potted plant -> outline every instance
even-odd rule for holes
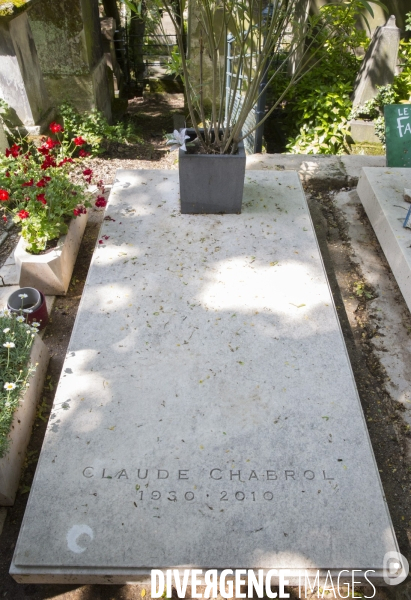
[[[187,0],[190,19],[191,39],[195,34],[198,44],[191,43],[190,57],[186,57],[184,24],[180,18],[186,7],[185,0],[163,0],[160,7],[166,10],[175,28],[180,60],[173,54],[173,69],[180,74],[183,82],[191,130],[186,132],[190,139],[185,150],[179,150],[180,195],[183,212],[239,212],[244,181],[245,161],[242,144],[245,138],[256,131],[282,102],[291,88],[318,63],[319,49],[331,38],[341,38],[349,34],[340,18],[335,20],[335,5],[343,6],[348,20],[354,12],[359,18],[366,9],[373,16],[371,4],[383,5],[377,0],[337,0],[320,8],[318,14],[309,17],[309,2],[305,0],[275,0],[271,3],[260,0],[249,0],[245,3],[234,0]],[[257,122],[249,118],[257,103],[262,101],[269,86],[274,92],[275,100],[265,113],[265,106],[260,106],[260,117]],[[148,13],[159,12],[160,3],[147,1]],[[135,10],[130,0],[123,0],[131,10]],[[160,27],[162,21],[159,14],[158,21]],[[189,153],[189,144],[194,145]]]
[[[30,324],[26,323],[25,316],[11,313],[7,310],[0,310],[0,506],[9,506],[13,504],[19,481],[26,450],[29,441],[36,410],[36,406],[42,390],[49,357],[48,350],[37,334],[39,323],[34,322]]]
[[[0,159],[0,206],[3,210],[3,220],[7,221],[10,216],[16,224],[20,226],[22,235],[15,252],[16,265],[19,272],[19,286],[24,287],[32,287],[40,289],[44,294],[66,294],[75,261],[87,220],[87,208],[91,206],[87,186],[90,182],[93,174],[91,169],[76,170],[73,154],[77,152],[81,159],[88,154],[83,147],[87,142],[80,136],[68,140],[63,137],[64,129],[57,123],[51,123],[50,128],[54,138],[43,138],[42,143],[38,146],[23,140],[20,144],[14,143]]]

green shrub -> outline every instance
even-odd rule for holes
[[[120,143],[133,142],[142,143],[142,139],[137,134],[132,124],[125,124],[121,122],[113,125],[109,124],[105,116],[98,110],[80,114],[73,106],[68,103],[64,103],[59,108],[59,112],[64,122],[65,135],[70,139],[79,136],[84,137],[90,149],[93,156],[103,153],[106,150],[107,142],[115,142]]]
[[[366,49],[370,41],[365,32],[356,27],[356,22],[363,9],[362,1],[357,0],[348,12],[344,6],[330,4],[322,8],[322,17],[332,22],[339,32],[339,36],[322,43],[321,37],[316,43],[310,73],[300,80],[287,97],[287,112],[286,125],[288,132],[287,150],[292,153],[327,154],[338,154],[346,151],[347,122],[351,111],[351,103],[350,96],[353,90],[354,82],[361,64],[361,58],[358,54],[358,48]]]

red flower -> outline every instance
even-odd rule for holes
[[[63,127],[59,124],[55,122],[52,122],[49,127],[50,131],[53,133],[55,133],[64,132],[64,131]]]
[[[87,143],[81,136],[75,137],[73,141],[76,146],[81,146]]]
[[[44,192],[36,195],[37,199],[37,200],[43,204],[44,205],[48,204],[47,203]]]
[[[43,143],[43,147],[45,147],[49,149],[53,149],[54,146],[59,145],[59,142],[55,141],[53,141],[49,136],[46,141]]]
[[[36,187],[43,188],[46,186],[46,182],[44,178],[43,178],[36,183]]]
[[[0,189],[0,201],[5,201],[9,200],[9,192],[3,189]]]
[[[83,149],[82,148],[79,152],[79,156],[82,158],[86,158],[86,157],[90,156],[90,152],[88,152]]]
[[[25,210],[20,210],[17,214],[20,219],[23,220],[29,217],[29,212]]]
[[[54,158],[48,155],[45,158],[44,162],[42,163],[41,168],[44,170],[50,167],[56,167],[56,162]]]
[[[3,215],[2,218],[5,223],[7,223],[7,216]]]
[[[46,147],[41,146],[37,148],[38,152],[42,154],[43,156],[47,156],[49,153],[49,149]]]
[[[46,176],[46,174],[43,178],[45,182],[47,182],[51,181],[51,177],[50,176]]]
[[[8,147],[6,150],[6,157],[13,156],[15,159],[20,153],[20,146],[19,146],[16,144],[15,144],[9,149]]]
[[[34,182],[33,178],[31,178],[31,180],[22,184],[22,187],[29,187],[33,186]]]
[[[82,214],[86,214],[86,212],[87,212],[85,207],[81,205],[80,205],[73,209],[73,213],[75,216],[79,216]]]
[[[91,183],[91,180],[93,172],[92,170],[88,168],[83,171],[83,174],[85,178],[86,182]]]
[[[103,196],[99,196],[96,200],[95,205],[97,207],[104,207],[107,205],[107,201]]]
[[[61,160],[59,164],[58,162],[58,167],[60,167],[65,164],[68,163],[72,163],[74,162],[72,158],[69,158],[65,157],[62,161]]]
[[[8,171],[6,171],[5,176],[9,178],[10,176],[10,172]]]

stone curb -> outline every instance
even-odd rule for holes
[[[301,181],[305,185],[315,186],[318,190],[337,189],[345,187],[352,187],[357,184],[363,167],[385,167],[385,156],[331,155],[302,155],[280,154],[255,154],[247,157],[246,170],[297,170]]]

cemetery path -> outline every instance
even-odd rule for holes
[[[411,535],[410,473],[411,469],[409,428],[403,410],[390,393],[389,376],[374,348],[375,339],[381,326],[375,319],[375,291],[364,278],[358,248],[353,249],[349,224],[337,200],[339,193],[351,194],[354,207],[352,218],[365,236],[364,248],[373,253],[388,278],[392,276],[366,217],[360,207],[354,189],[323,191],[324,186],[314,184],[306,190],[312,216],[351,361],[395,530],[402,553],[410,560],[409,540]],[[47,376],[47,383],[38,409],[36,422],[27,457],[26,468],[15,505],[8,510],[0,540],[0,597],[15,600],[42,600],[55,598],[61,600],[132,600],[150,595],[148,586],[107,586],[19,585],[7,574],[20,527],[51,407],[95,243],[98,238],[101,214],[88,224],[67,296],[57,299],[45,337],[45,341],[52,355]],[[153,150],[144,156],[135,149],[123,151],[114,147],[108,157],[89,160],[97,177],[110,185],[118,168],[176,168],[175,155],[167,153],[158,134],[163,132],[160,126],[154,130],[146,116],[145,146],[151,145]],[[403,316],[405,330],[411,331],[410,316],[397,289],[392,298]],[[0,249],[0,265],[3,253],[7,257],[16,239],[10,235]],[[172,131],[172,112],[165,117],[165,132]],[[382,600],[391,597],[386,590],[378,589],[378,598]],[[155,105],[147,105],[147,112],[155,113]],[[139,105],[136,101],[134,108],[137,112]],[[292,598],[298,595],[291,590]]]

